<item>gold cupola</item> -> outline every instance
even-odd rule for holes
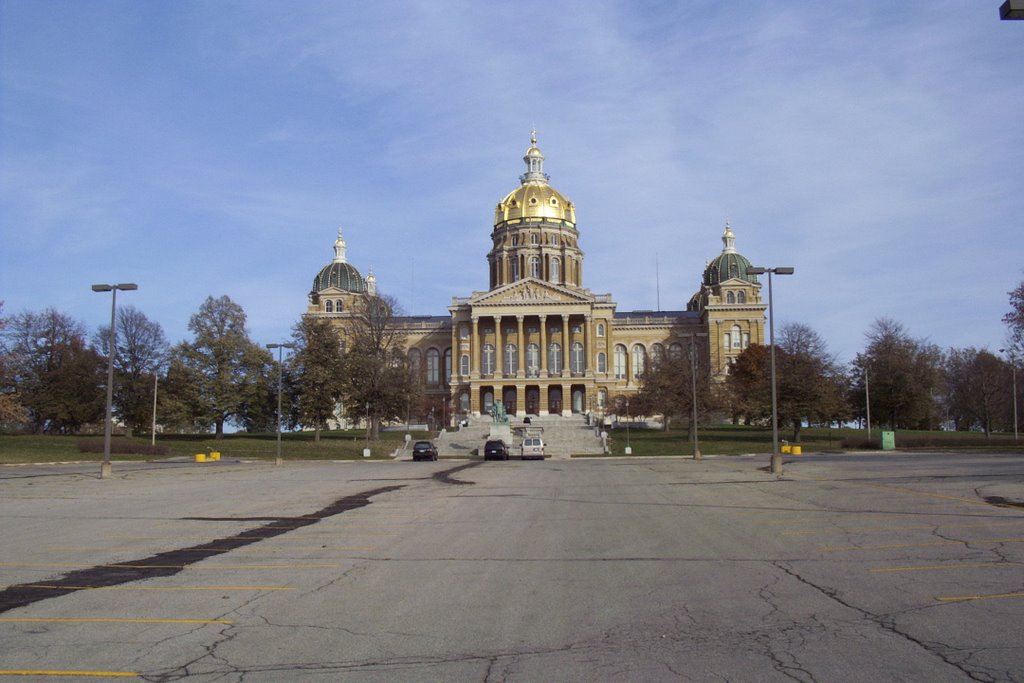
[[[523,158],[528,171],[520,177],[521,185],[503,198],[496,207],[494,223],[495,228],[503,222],[529,220],[554,220],[568,223],[567,227],[575,227],[575,206],[568,198],[548,184],[549,176],[543,172],[544,155],[537,146],[536,130],[531,134],[531,144]]]
[[[574,204],[560,192],[550,186],[543,168],[544,156],[537,144],[536,130],[531,133],[531,144],[523,158],[527,168],[525,173],[520,176],[520,186],[505,196],[496,209],[492,235],[492,247],[488,255],[491,290],[520,280],[530,278],[561,286],[582,288],[583,253],[579,247]]]

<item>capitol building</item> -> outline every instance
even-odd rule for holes
[[[398,317],[396,322],[403,330],[411,366],[421,373],[428,399],[442,404],[445,416],[476,416],[488,412],[498,399],[511,417],[601,413],[613,397],[638,392],[645,368],[664,354],[684,354],[695,348],[702,368],[709,368],[713,379],[721,381],[739,352],[751,344],[764,344],[765,306],[757,276],[749,273],[750,261],[736,250],[734,233],[727,223],[721,237],[722,251],[705,266],[699,290],[688,299],[685,309],[662,311],[619,311],[612,293],[596,293],[584,285],[584,229],[576,225],[576,204],[550,184],[535,132],[523,159],[526,167],[517,186],[499,200],[495,208],[486,271],[480,270],[488,288],[451,299],[447,315]],[[355,297],[377,294],[376,278],[370,271],[365,278],[347,259],[347,244],[339,231],[334,247],[334,258],[315,276],[306,315],[343,320]]]

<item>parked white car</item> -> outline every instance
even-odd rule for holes
[[[545,455],[544,450],[544,443],[542,438],[538,436],[528,436],[523,439],[521,447],[521,457],[523,460],[530,459],[544,459]]]

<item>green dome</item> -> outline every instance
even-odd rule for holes
[[[751,266],[750,261],[735,250],[735,237],[727,221],[722,238],[724,247],[720,255],[708,263],[703,273],[703,285],[708,286],[716,286],[729,279],[739,278],[755,284],[759,283],[755,274],[748,274],[748,270]]]
[[[754,283],[758,282],[756,275],[748,274],[748,270],[752,265],[748,259],[740,254],[735,252],[721,254],[710,262],[705,269],[703,277],[703,285],[714,286],[729,279],[738,278]]]
[[[330,288],[334,288],[355,293],[366,293],[366,285],[365,281],[356,268],[347,262],[339,262],[335,261],[323,267],[314,279],[312,292],[318,293]]]

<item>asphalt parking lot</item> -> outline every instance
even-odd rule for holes
[[[269,681],[296,680],[411,681],[434,680],[1024,681],[1024,458],[1016,454],[898,454],[812,455],[789,459],[781,479],[767,472],[766,457],[590,459],[531,462],[426,462],[137,464],[115,464],[113,479],[99,480],[97,465],[0,467],[0,676],[24,680]]]

